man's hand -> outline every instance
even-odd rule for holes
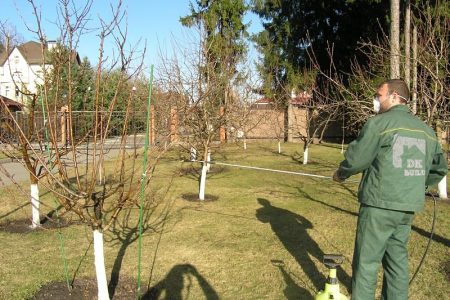
[[[333,180],[340,183],[344,182],[346,180],[343,178],[339,177],[338,172],[337,170],[336,170],[333,175]]]

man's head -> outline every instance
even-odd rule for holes
[[[377,89],[376,98],[377,96],[380,104],[379,107],[379,112],[384,112],[388,110],[392,107],[396,105],[402,104],[406,104],[409,99],[409,90],[406,84],[403,80],[399,79],[393,79],[383,82]]]

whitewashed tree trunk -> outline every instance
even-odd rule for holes
[[[206,181],[207,167],[205,162],[204,161],[202,168],[200,181],[199,194],[199,200],[205,200],[205,191]]]
[[[247,148],[247,142],[245,138],[244,137],[243,145],[245,151]]]
[[[303,158],[303,163],[305,166],[308,162],[308,156],[309,148],[308,146],[304,149]]]
[[[103,238],[103,233],[98,230],[93,230],[94,242],[94,254],[96,274],[98,291],[98,300],[109,300],[108,286],[107,283],[105,267],[104,259]]]
[[[438,187],[439,193],[439,197],[442,199],[447,199],[447,176],[446,176],[439,182]]]
[[[41,225],[40,224],[40,217],[39,210],[40,205],[39,196],[39,189],[38,184],[31,184],[30,187],[31,204],[32,210],[32,223],[31,228],[36,228]]]
[[[282,141],[278,140],[278,152],[280,155],[281,151],[281,142]]]

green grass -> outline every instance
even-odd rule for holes
[[[168,219],[163,223],[160,208],[151,215],[143,240],[143,259],[142,270],[143,286],[159,286],[162,291],[160,297],[172,298],[181,295],[182,299],[201,299],[218,297],[222,299],[309,299],[323,286],[327,270],[321,263],[323,253],[342,253],[346,259],[338,275],[342,282],[341,288],[347,296],[351,270],[351,261],[358,207],[355,196],[357,183],[336,184],[330,180],[218,166],[213,166],[207,181],[206,194],[215,196],[218,200],[203,203],[183,200],[183,196],[198,193],[197,165],[181,162],[179,153],[172,152],[158,166],[154,186],[163,187],[172,182],[164,201],[172,204]],[[57,233],[54,229],[24,234],[0,233],[0,299],[23,299],[29,297],[46,282],[64,279]],[[276,154],[276,143],[249,143],[247,151],[230,144],[212,155],[214,160],[268,168],[303,172],[331,176],[342,157],[339,145],[311,145],[309,165],[301,165],[301,144],[287,144],[282,146],[283,154]],[[440,202],[434,240],[423,268],[410,289],[410,299],[446,299],[449,286],[450,204]],[[137,241],[123,243],[127,235],[111,232],[106,235],[105,250],[107,275],[115,277],[137,279]],[[63,229],[70,274],[85,277],[94,277],[92,248],[88,249],[92,238],[90,229],[82,224]],[[426,210],[416,216],[410,242],[410,263],[411,275],[417,266],[426,246],[432,218],[432,201],[427,201]],[[21,207],[26,202],[26,196],[11,188],[2,190],[0,210],[0,222],[28,217],[30,206]],[[54,207],[49,194],[42,199],[46,213]],[[128,227],[134,227],[137,219],[137,210],[133,210]]]

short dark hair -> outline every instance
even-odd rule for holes
[[[387,84],[388,89],[388,93],[391,94],[395,92],[399,95],[401,96],[401,101],[406,103],[409,99],[410,95],[409,89],[404,80],[400,79],[389,79],[391,80],[387,80],[380,85],[380,87],[385,84]]]

